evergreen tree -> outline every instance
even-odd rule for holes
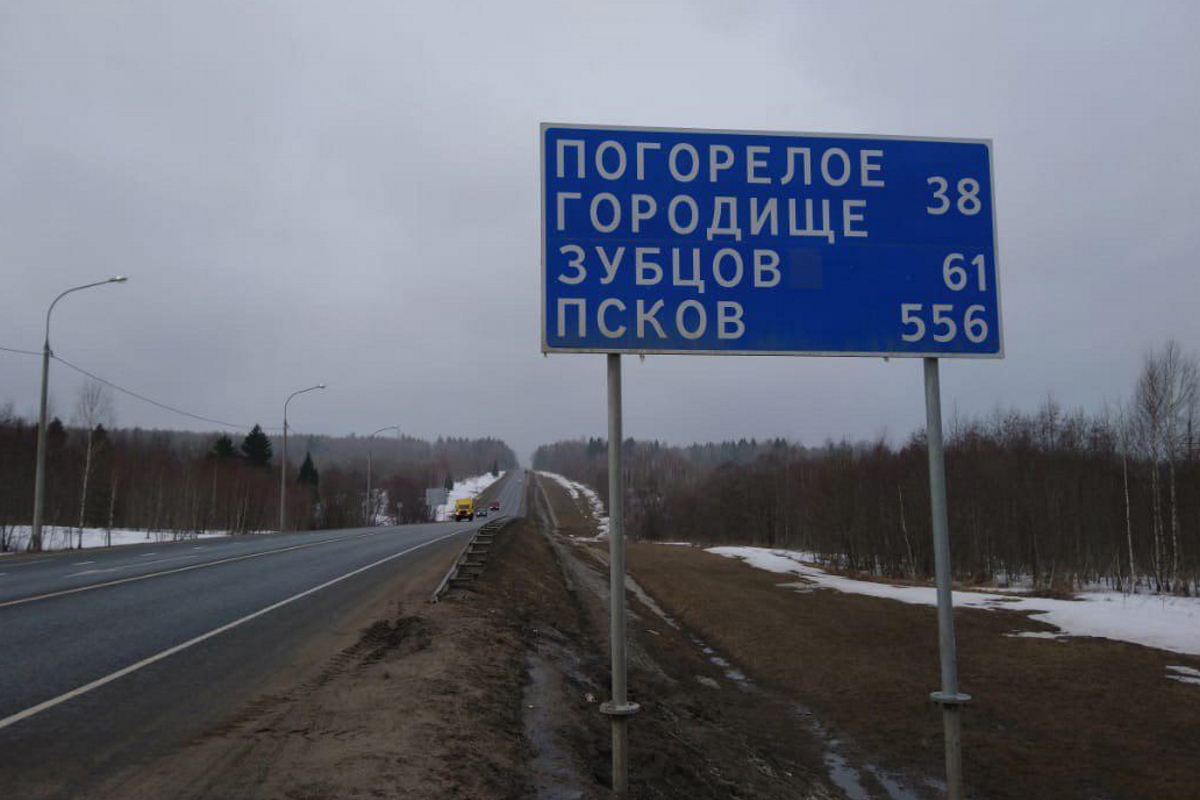
[[[243,454],[247,461],[253,465],[267,467],[270,463],[272,456],[272,448],[270,440],[258,424],[255,424],[251,431],[244,439],[241,448]]]
[[[490,470],[493,477],[499,477],[499,471],[498,462],[494,460]]]
[[[56,415],[47,426],[47,441],[48,449],[53,450],[60,450],[66,443],[67,435],[65,427],[59,418]]]
[[[311,458],[311,454],[306,451],[306,457],[300,468],[297,478],[297,483],[301,485],[310,485],[315,491],[319,485],[319,474]]]
[[[216,439],[209,452],[209,456],[224,460],[236,457],[237,453],[231,438],[227,434],[223,434]]]
[[[444,480],[443,485],[446,490],[449,491],[453,490],[454,484],[454,480],[451,474],[447,473]]]

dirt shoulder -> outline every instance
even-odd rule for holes
[[[168,758],[127,771],[91,795],[95,797],[248,798],[286,798],[293,800],[357,797],[431,798],[435,797],[506,798],[523,796],[522,772],[514,766],[526,761],[517,702],[524,666],[520,636],[494,619],[490,608],[462,608],[460,604],[430,605],[427,600],[451,562],[439,563],[390,587],[381,601],[359,615],[356,634],[345,646],[318,656],[313,652],[282,675],[277,685]]]

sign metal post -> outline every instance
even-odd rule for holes
[[[612,728],[612,766],[613,792],[618,797],[626,797],[628,792],[628,718],[640,710],[639,704],[628,702],[627,687],[625,573],[625,538],[623,508],[624,493],[622,444],[623,440],[622,417],[621,355],[607,354],[609,522],[610,576],[611,699],[601,704],[601,711],[610,717]]]
[[[952,591],[952,562],[950,553],[938,358],[925,358],[924,363],[925,398],[927,423],[926,427],[936,579],[941,691],[931,693],[931,699],[942,707],[944,731],[947,790],[948,800],[963,800],[964,795],[961,759],[961,706],[970,700],[970,696],[959,692]]]

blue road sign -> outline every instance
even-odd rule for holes
[[[560,352],[1003,357],[989,141],[609,127],[542,124],[543,351]]]

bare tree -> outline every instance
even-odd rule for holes
[[[1133,410],[1135,429],[1143,456],[1149,460],[1151,470],[1152,522],[1154,541],[1153,557],[1157,589],[1170,591],[1177,579],[1181,550],[1176,465],[1188,446],[1189,429],[1199,397],[1197,360],[1183,352],[1177,341],[1169,340],[1161,348],[1147,353],[1134,395]],[[1167,497],[1169,505],[1169,521],[1165,520],[1162,507],[1164,491],[1161,472],[1164,462],[1167,468]]]
[[[1128,559],[1128,578],[1127,591],[1134,594],[1137,590],[1137,575],[1134,551],[1132,519],[1132,508],[1129,485],[1129,460],[1135,434],[1135,417],[1133,409],[1123,407],[1117,412],[1116,425],[1121,462],[1124,508],[1124,525]]]
[[[1176,341],[1170,339],[1159,353],[1165,393],[1166,423],[1165,449],[1169,468],[1169,499],[1170,503],[1171,551],[1170,574],[1172,585],[1177,587],[1181,550],[1177,482],[1177,465],[1181,458],[1186,457],[1190,443],[1190,429],[1200,391],[1198,387],[1198,368],[1195,358],[1184,353]]]
[[[86,440],[77,533],[77,548],[82,548],[82,541],[86,512],[89,482],[96,441],[97,428],[105,424],[112,428],[114,414],[111,393],[104,385],[94,380],[90,380],[81,387],[75,410],[75,421],[86,430]]]

